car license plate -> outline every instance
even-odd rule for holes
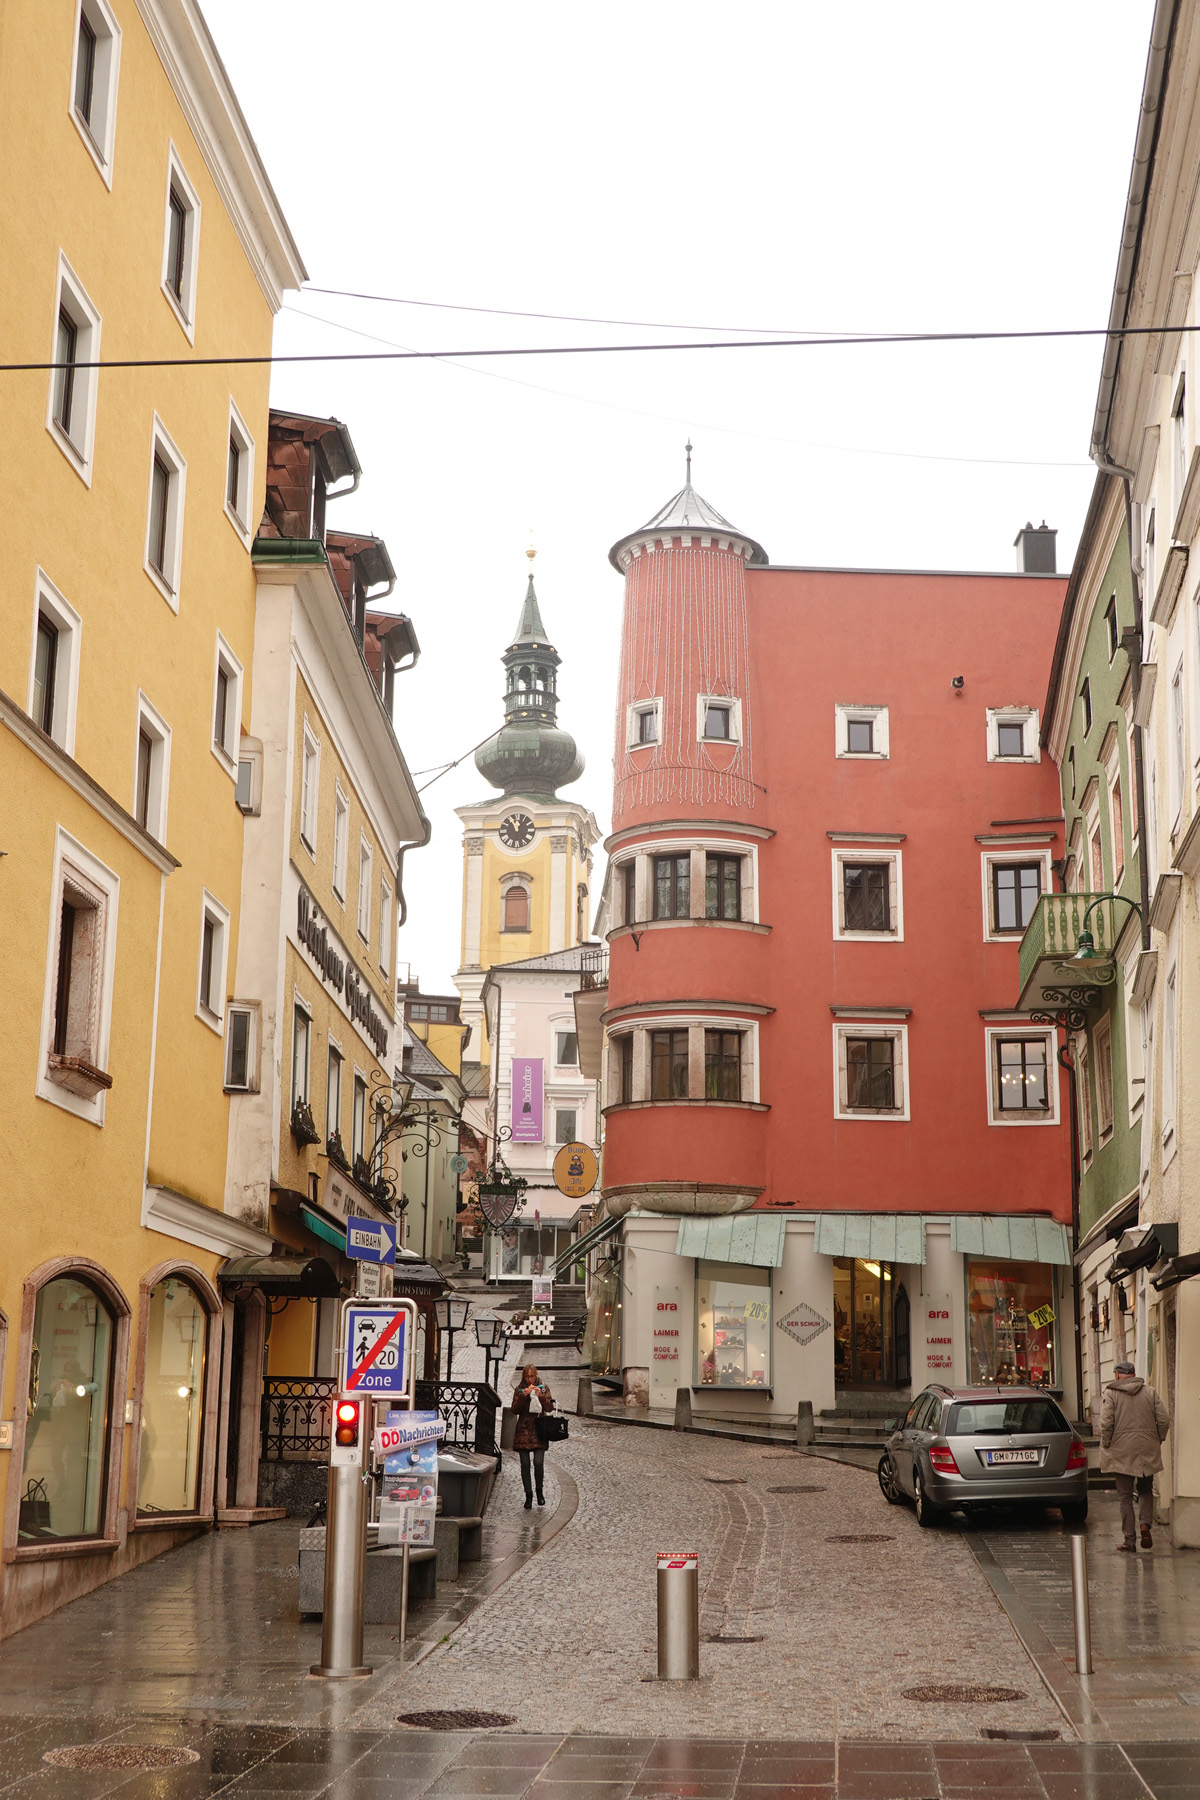
[[[1040,1460],[1040,1453],[1036,1448],[1014,1449],[992,1450],[985,1452],[985,1460],[989,1465],[1008,1464],[1037,1464]]]

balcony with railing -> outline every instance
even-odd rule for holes
[[[581,984],[574,997],[580,1072],[589,1080],[600,1080],[602,1072],[604,1033],[601,1017],[607,1005],[608,971],[608,950],[606,945],[592,944],[583,946],[581,957]]]
[[[1115,948],[1118,930],[1115,901],[1110,897],[1081,892],[1043,894],[1021,939],[1018,955],[1019,1009],[1055,1011],[1067,1003],[1061,996],[1078,990],[1082,997],[1077,1004],[1099,1001],[1101,989],[1115,981]],[[1095,955],[1076,961],[1085,924],[1093,940]]]

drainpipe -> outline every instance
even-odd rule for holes
[[[423,836],[401,845],[398,851],[396,869],[397,931],[405,926],[407,919],[407,902],[403,887],[403,873],[405,852],[409,849],[426,847],[429,843],[432,833],[432,822],[422,813]]]
[[[1074,1356],[1077,1398],[1076,1407],[1077,1416],[1082,1423],[1083,1415],[1083,1386],[1079,1268],[1075,1258],[1079,1236],[1080,1163],[1079,1157],[1078,1104],[1075,1064],[1065,1043],[1058,1049],[1057,1058],[1061,1067],[1068,1072],[1069,1111],[1071,1146],[1072,1242],[1072,1295],[1074,1324]]]
[[[1102,472],[1119,478],[1122,482],[1134,617],[1134,647],[1125,646],[1131,667],[1133,705],[1135,713],[1141,685],[1141,673],[1144,656],[1144,616],[1139,574],[1134,559],[1133,519],[1131,483],[1134,471],[1097,458],[1097,465]],[[1147,850],[1148,838],[1146,827],[1143,728],[1135,724],[1133,739],[1134,779],[1139,830],[1139,896],[1141,904],[1141,937],[1143,950],[1150,949],[1150,900]]]

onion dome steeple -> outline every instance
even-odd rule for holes
[[[521,794],[531,798],[554,799],[558,787],[573,781],[583,772],[584,763],[571,736],[557,726],[556,672],[562,659],[548,639],[535,592],[532,563],[536,552],[531,548],[528,584],[515,636],[501,657],[506,671],[505,726],[475,753],[475,764],[481,775],[506,796]]]

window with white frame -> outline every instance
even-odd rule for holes
[[[658,745],[661,740],[661,697],[633,702],[627,709],[627,749]]]
[[[889,711],[886,705],[866,705],[835,704],[835,753],[837,757],[883,760],[890,756],[889,729]]]
[[[121,29],[106,0],[80,0],[76,9],[74,51],[71,70],[70,113],[82,139],[107,186],[111,189],[121,38]]]
[[[907,1076],[907,1028],[906,1024],[865,1020],[834,1023],[835,1118],[906,1121],[910,1116]]]
[[[1107,782],[1114,888],[1120,884],[1125,868],[1125,842],[1123,793],[1118,752],[1115,748],[1107,774]]]
[[[42,1038],[36,1090],[39,1096],[93,1123],[104,1124],[104,1094],[113,1081],[107,1072],[120,878],[59,827],[56,837],[43,1010]]]
[[[1183,674],[1183,661],[1181,657],[1172,678],[1170,692],[1169,806],[1172,832],[1178,827],[1186,786],[1186,726],[1184,709]]]
[[[357,907],[357,927],[359,934],[365,942],[370,942],[372,856],[372,850],[365,837],[360,836],[359,879]]]
[[[1018,1126],[1058,1123],[1058,1093],[1055,1033],[1030,1029],[1022,1019],[985,1028],[985,1051],[989,1125]]]
[[[987,738],[987,756],[989,761],[1036,763],[1040,761],[1039,728],[1038,709],[1016,706],[1004,708],[989,708],[986,712]]]
[[[202,901],[196,1012],[201,1020],[219,1033],[223,1030],[230,913],[208,890],[203,890]]]
[[[344,903],[346,895],[349,825],[349,800],[335,781],[335,807],[333,849],[333,887],[336,895]]]
[[[1145,584],[1146,606],[1150,606],[1155,598],[1157,569],[1156,560],[1156,521],[1155,510],[1152,506],[1145,514],[1143,569]]]
[[[1086,1168],[1090,1163],[1093,1151],[1092,1120],[1092,1102],[1090,1072],[1090,1061],[1086,1038],[1081,1035],[1075,1046],[1076,1088],[1076,1099],[1078,1126],[1078,1144],[1081,1167]]]
[[[903,941],[902,859],[900,851],[878,846],[865,846],[860,849],[834,849],[832,862],[833,882],[834,937],[838,939]]]
[[[1102,836],[1098,809],[1090,815],[1088,824],[1089,866],[1092,893],[1101,893],[1107,891],[1104,877]]]
[[[182,545],[186,463],[156,415],[153,424],[144,567],[173,608],[178,611]]]
[[[162,289],[190,342],[194,337],[200,215],[199,199],[174,146],[169,145],[162,271]]]
[[[697,736],[702,741],[740,743],[742,738],[741,701],[732,697],[717,695],[699,695],[697,701]]]
[[[577,1034],[574,1029],[557,1029],[555,1035],[555,1063],[559,1066],[578,1066],[578,1043]]]
[[[304,1003],[296,998],[293,1010],[292,1073],[292,1105],[308,1104],[310,1091],[312,1022],[311,1014]]]
[[[326,1141],[337,1138],[337,1149],[341,1148],[340,1128],[343,1066],[343,1053],[331,1038],[328,1049],[326,1107]]]
[[[1161,1102],[1161,1134],[1165,1161],[1167,1153],[1174,1147],[1177,1080],[1176,1068],[1178,1029],[1177,998],[1177,967],[1173,959],[1167,968],[1163,999],[1162,1062],[1160,1082]],[[1169,954],[1174,955],[1173,946]]]
[[[315,853],[317,838],[317,819],[319,795],[320,745],[305,719],[303,731],[299,828],[301,840],[310,853]]]
[[[1003,850],[985,851],[982,855],[984,919],[984,934],[987,941],[1018,938],[1028,927],[1041,895],[1050,888],[1049,851],[1024,851],[1007,847]]]
[[[248,816],[261,816],[262,782],[264,755],[261,741],[244,735],[240,738],[236,776],[235,802],[241,812]]]
[[[218,631],[215,658],[212,738],[213,751],[222,766],[233,779],[237,780],[240,737],[242,665],[222,635]]]
[[[1145,1083],[1144,1045],[1146,1028],[1144,1010],[1134,997],[1141,943],[1123,970],[1123,986],[1125,1010],[1123,1032],[1126,1071],[1128,1115],[1131,1121],[1137,1117],[1143,1104]]]
[[[35,724],[70,756],[74,751],[82,620],[41,569],[36,570],[28,701],[28,712]]]
[[[51,351],[52,364],[47,411],[47,428],[80,477],[90,486],[92,471],[99,372],[94,366],[100,355],[101,319],[74,270],[60,252],[56,286]]]
[[[386,976],[390,972],[391,952],[391,941],[393,933],[392,914],[392,891],[387,881],[381,881],[380,910],[379,964],[382,973]]]
[[[1114,1122],[1113,1069],[1111,1026],[1111,1020],[1107,1016],[1097,1024],[1093,1034],[1093,1047],[1095,1056],[1097,1125],[1099,1140],[1102,1146],[1112,1134]]]
[[[1171,417],[1171,432],[1172,490],[1173,510],[1177,511],[1181,501],[1187,473],[1186,406],[1186,374],[1181,370],[1172,406]]]
[[[558,1144],[569,1144],[575,1142],[577,1137],[577,1108],[555,1108],[555,1136],[554,1141]]]
[[[229,405],[229,434],[227,452],[225,490],[225,511],[243,543],[249,548],[251,540],[251,512],[254,488],[254,443],[248,429],[231,397]]]
[[[367,1083],[356,1070],[353,1080],[352,1111],[352,1157],[355,1161],[366,1156],[367,1092]]]
[[[225,1089],[230,1092],[257,1092],[259,1087],[258,1052],[258,1030],[259,1010],[257,1004],[231,1001],[226,1009],[225,1024]]]
[[[137,703],[133,798],[133,814],[140,826],[159,842],[165,842],[166,833],[171,737],[170,727],[140,690]]]
[[[1109,663],[1112,663],[1120,646],[1120,629],[1118,616],[1116,595],[1114,591],[1110,596],[1104,614]]]

